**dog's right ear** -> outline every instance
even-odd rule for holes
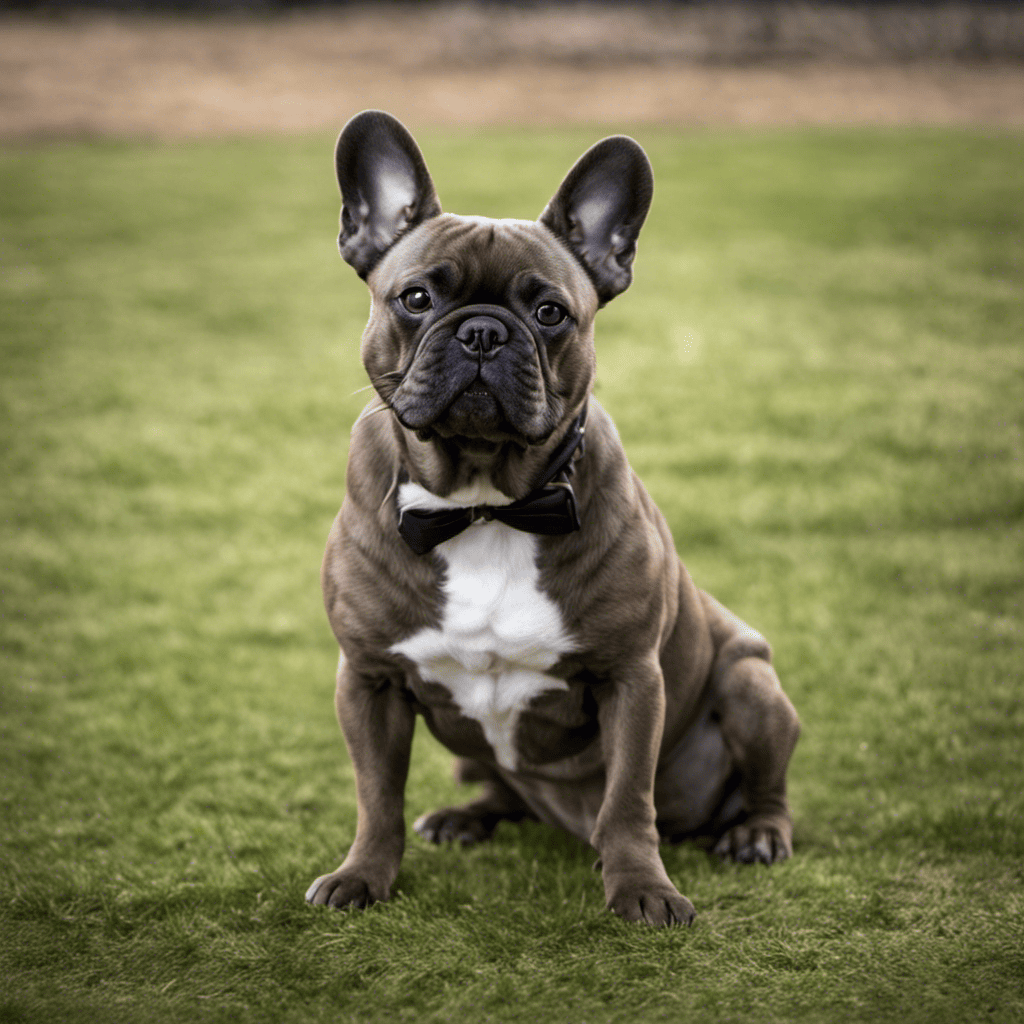
[[[384,254],[406,231],[441,212],[441,206],[421,152],[409,132],[397,119],[382,111],[368,110],[353,117],[340,134],[335,151],[336,174],[342,197],[341,226],[338,251],[363,279]]]

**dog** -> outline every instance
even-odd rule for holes
[[[536,222],[444,214],[420,150],[404,125],[386,113],[366,110],[341,131],[334,158],[342,200],[339,252],[370,288],[371,309],[360,352],[376,396],[352,428],[345,499],[330,534],[321,574],[325,607],[340,648],[335,707],[355,772],[358,814],[355,838],[340,868],[314,880],[305,897],[314,905],[361,908],[388,899],[405,848],[404,794],[416,715],[455,756],[457,778],[484,784],[478,800],[426,814],[413,827],[427,841],[469,844],[487,839],[501,820],[535,819],[565,830],[596,849],[608,908],[626,920],[661,926],[691,923],[696,910],[668,879],[658,843],[709,834],[720,858],[770,864],[792,855],[792,823],[786,795],[786,770],[799,733],[798,716],[777,680],[766,639],[695,586],[677,555],[665,520],[631,469],[612,421],[593,396],[595,313],[630,285],[637,240],[653,195],[652,169],[641,146],[626,136],[607,137],[581,156]]]

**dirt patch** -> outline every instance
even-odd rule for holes
[[[168,137],[335,129],[358,109],[382,106],[414,126],[589,122],[618,124],[933,124],[1024,125],[1024,65],[1007,60],[979,62],[962,59],[970,45],[969,24],[949,26],[942,45],[926,45],[923,58],[898,63],[864,50],[863,36],[830,27],[835,45],[810,44],[809,31],[752,25],[712,32],[665,9],[577,7],[527,11],[454,5],[427,9],[414,7],[313,12],[272,19],[186,19],[98,16],[69,19],[8,18],[0,22],[0,138],[110,135]],[[1022,30],[1011,18],[1004,31]]]

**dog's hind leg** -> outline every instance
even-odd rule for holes
[[[460,783],[484,783],[484,791],[477,799],[464,805],[449,807],[426,813],[415,821],[413,828],[420,836],[434,843],[458,842],[466,846],[489,839],[501,820],[519,821],[536,817],[515,792],[488,766],[478,761],[467,758],[457,758],[455,764],[455,778]]]
[[[792,821],[786,796],[786,771],[800,731],[797,714],[783,691],[771,662],[771,650],[766,640],[708,595],[702,595],[715,647],[715,659],[712,669],[711,715],[718,723],[727,749],[738,775],[744,815],[741,821],[725,831],[713,849],[721,858],[770,864],[788,858],[792,852]]]

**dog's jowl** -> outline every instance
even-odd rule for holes
[[[459,777],[484,783],[478,800],[423,815],[414,829],[432,842],[486,840],[501,820],[537,819],[572,833],[598,851],[608,908],[627,919],[662,925],[690,922],[694,906],[672,885],[659,856],[659,840],[712,835],[715,854],[738,861],[772,863],[791,854],[791,820],[786,798],[786,770],[799,732],[798,718],[778,682],[767,641],[693,584],[675,552],[666,523],[630,467],[611,420],[591,394],[595,374],[594,319],[599,308],[627,288],[654,184],[643,149],[626,137],[605,138],[581,157],[536,222],[444,214],[422,156],[406,128],[387,114],[370,111],[354,117],[339,137],[335,163],[342,196],[340,251],[371,289],[372,305],[360,352],[376,395],[353,428],[344,502],[329,538],[321,576],[327,613],[341,647],[335,706],[355,771],[359,815],[355,839],[341,866],[313,882],[306,896],[313,904],[362,907],[388,898],[405,845],[404,794],[416,715],[456,755]]]

